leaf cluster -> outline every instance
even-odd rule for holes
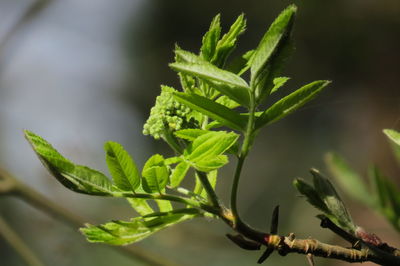
[[[299,88],[266,108],[262,108],[261,104],[270,96],[286,84],[289,78],[282,75],[283,66],[293,48],[292,35],[293,26],[297,8],[292,4],[280,14],[265,33],[256,48],[245,53],[238,58],[230,59],[240,36],[246,30],[246,21],[244,15],[240,15],[225,34],[221,35],[220,15],[215,16],[208,30],[203,37],[200,51],[196,54],[175,46],[175,61],[169,65],[178,75],[181,85],[180,89],[163,86],[149,117],[144,126],[143,133],[166,142],[176,154],[168,158],[158,154],[151,156],[140,171],[133,159],[120,144],[110,141],[104,144],[106,160],[112,179],[100,172],[74,163],[64,157],[45,140],[32,132],[26,131],[26,137],[43,163],[62,184],[73,191],[85,194],[126,198],[131,205],[140,215],[128,221],[114,221],[101,225],[89,225],[81,230],[91,242],[102,242],[119,245],[136,242],[168,226],[196,217],[205,216],[217,218],[222,217],[223,209],[215,191],[219,169],[228,163],[230,155],[238,157],[239,161],[233,184],[238,184],[241,166],[257,134],[261,128],[278,121],[290,114],[317,96],[330,82],[325,80],[314,81]],[[320,199],[322,208],[330,210],[334,217],[337,213],[341,202],[325,195]],[[233,185],[232,200],[233,214],[237,216],[236,207],[236,195],[237,185]],[[193,179],[194,186],[190,188],[180,186],[185,177]],[[147,201],[156,201],[158,209],[151,207]],[[326,190],[329,186],[327,182],[318,185]],[[244,73],[249,73],[250,80],[245,80]]]

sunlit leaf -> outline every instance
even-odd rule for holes
[[[164,216],[145,218],[139,217],[131,219],[131,221],[115,221],[100,225],[94,225],[86,224],[86,228],[81,228],[80,230],[86,237],[89,242],[96,242],[105,243],[113,245],[124,245],[134,243],[143,239],[165,228],[183,221],[191,219],[197,216],[196,214],[191,214],[180,213]]]
[[[228,57],[235,48],[238,36],[244,32],[246,27],[246,21],[243,14],[241,14],[232,25],[229,30],[218,42],[216,46],[215,52],[211,61],[214,64],[219,67],[223,67]]]
[[[228,133],[224,131],[214,131],[200,136],[193,141],[191,148],[188,155],[184,158],[193,162],[199,161],[205,158],[222,154],[234,144],[237,140],[239,136],[232,132]]]
[[[245,118],[241,117],[240,114],[224,106],[206,98],[202,96],[194,94],[174,93],[174,96],[176,100],[201,113],[233,129],[241,131],[244,131],[246,127],[246,122]]]
[[[272,89],[271,83],[277,73],[277,69],[281,67],[281,62],[287,56],[281,56],[290,50],[290,35],[292,28],[297,7],[294,5],[290,5],[277,17],[263,37],[255,52],[250,62],[251,66],[251,77],[253,89],[256,89],[256,96],[259,100]]]
[[[170,64],[171,68],[181,73],[196,77],[202,80],[218,91],[245,106],[249,106],[250,89],[246,81],[239,76],[225,70],[223,70],[200,58],[188,52],[181,50],[175,50],[176,55],[188,61],[186,62],[177,62]]]
[[[64,157],[45,140],[32,132],[25,130],[25,136],[32,146],[39,158],[52,175],[57,178],[58,181],[68,188],[76,192],[95,195],[111,195],[113,191],[112,185],[109,179],[103,174],[86,166],[76,165]]]
[[[145,164],[142,171],[143,181],[143,187],[145,191],[149,193],[160,192],[164,189],[168,181],[169,174],[169,170],[165,164],[164,159],[162,155],[156,154],[149,158]]]
[[[221,30],[220,21],[220,13],[213,18],[213,19],[210,26],[208,31],[203,37],[202,41],[202,45],[200,49],[200,56],[207,61],[211,61],[211,60],[215,53],[218,41],[220,37]]]
[[[400,146],[400,133],[394,130],[390,129],[387,129],[383,130],[383,131],[391,141],[392,141],[399,146]]]
[[[140,177],[136,165],[133,160],[130,156],[124,149],[121,145],[115,142],[109,141],[104,146],[106,153],[106,161],[110,172],[116,186],[123,190],[134,191],[139,186],[140,182]]]
[[[174,132],[175,135],[180,138],[183,139],[190,141],[192,141],[196,139],[198,137],[205,134],[209,133],[211,131],[200,129],[190,128],[192,129],[184,129]]]
[[[175,168],[172,172],[170,183],[171,187],[174,188],[180,185],[181,182],[184,178],[190,167],[190,165],[186,162],[180,162]]]
[[[273,83],[274,85],[270,92],[271,94],[277,92],[279,89],[280,88],[285,85],[288,80],[290,80],[290,78],[288,77],[278,77],[273,79]]]
[[[306,85],[294,92],[278,101],[269,108],[257,119],[256,124],[257,128],[270,124],[283,118],[299,108],[316,97],[317,94],[331,82],[322,80],[320,81],[315,81],[311,83]]]

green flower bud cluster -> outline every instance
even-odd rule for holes
[[[155,106],[151,109],[149,117],[144,125],[143,132],[144,135],[152,135],[155,139],[159,139],[165,132],[172,131],[176,131],[197,123],[191,114],[192,110],[188,107],[176,101],[173,97],[172,93],[177,91],[170,87],[166,86],[162,86],[162,90],[160,95],[156,99]]]

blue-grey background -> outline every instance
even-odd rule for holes
[[[108,140],[121,142],[140,166],[153,152],[165,153],[165,145],[141,134],[141,128],[158,93],[160,84],[177,85],[176,75],[166,65],[174,59],[172,51],[175,43],[188,50],[198,51],[201,38],[213,16],[220,12],[225,29],[244,11],[248,20],[248,30],[240,39],[238,52],[254,48],[273,19],[291,1],[211,1],[77,0],[49,1],[46,7],[9,35],[33,0],[0,0],[0,165],[56,203],[60,204],[93,223],[99,223],[114,219],[127,219],[135,214],[123,200],[84,196],[70,192],[49,176],[23,137],[22,130],[29,129],[41,135],[72,160],[106,172],[102,143]],[[296,50],[284,73],[293,78],[279,95],[284,95],[306,83],[318,79],[330,79],[334,82],[320,97],[295,114],[263,131],[246,163],[239,193],[240,210],[246,221],[266,230],[272,208],[279,203],[281,207],[281,234],[295,232],[298,237],[312,236],[331,243],[338,243],[338,238],[318,227],[317,212],[298,197],[291,184],[294,177],[309,178],[308,168],[317,167],[324,171],[323,155],[328,151],[336,151],[344,155],[357,170],[364,173],[369,164],[375,162],[400,185],[399,172],[386,139],[380,131],[384,128],[400,129],[400,51],[400,2],[396,0],[330,1],[293,1],[300,7],[295,28]],[[0,196],[0,214],[47,265],[143,265],[102,245],[88,244],[78,232],[15,198]],[[240,250],[223,236],[230,230],[220,222],[196,220],[173,227],[135,244],[183,265],[254,265],[260,253]],[[361,206],[348,201],[356,222],[381,236],[390,243],[400,245],[398,234],[380,217]],[[25,265],[4,240],[0,238],[0,265]],[[226,166],[219,179],[218,194],[227,202],[230,188],[233,168]],[[304,256],[292,255],[282,259],[275,253],[265,265],[308,265]],[[317,265],[344,265],[339,262],[317,259]]]

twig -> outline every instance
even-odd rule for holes
[[[241,221],[234,224],[230,223],[227,218],[223,219],[224,221],[240,234],[249,239],[259,243],[275,250],[281,255],[284,256],[290,253],[311,254],[314,256],[341,260],[349,262],[361,262],[370,261],[380,265],[400,265],[400,257],[395,253],[393,254],[372,248],[359,250],[354,248],[347,248],[323,243],[315,239],[295,239],[292,234],[289,236],[283,236],[274,234],[270,234],[256,230]]]
[[[66,209],[54,203],[33,189],[19,181],[9,173],[0,168],[0,194],[7,194],[19,197],[29,204],[41,210],[54,218],[75,228],[80,227],[86,222],[88,222]],[[176,263],[169,261],[165,258],[138,247],[118,246],[109,246],[127,255],[143,262],[149,265],[172,266],[176,266]]]
[[[44,265],[35,254],[24,242],[17,234],[0,215],[0,236],[2,236],[8,243],[20,256],[27,264],[27,265],[34,266],[44,266]]]

